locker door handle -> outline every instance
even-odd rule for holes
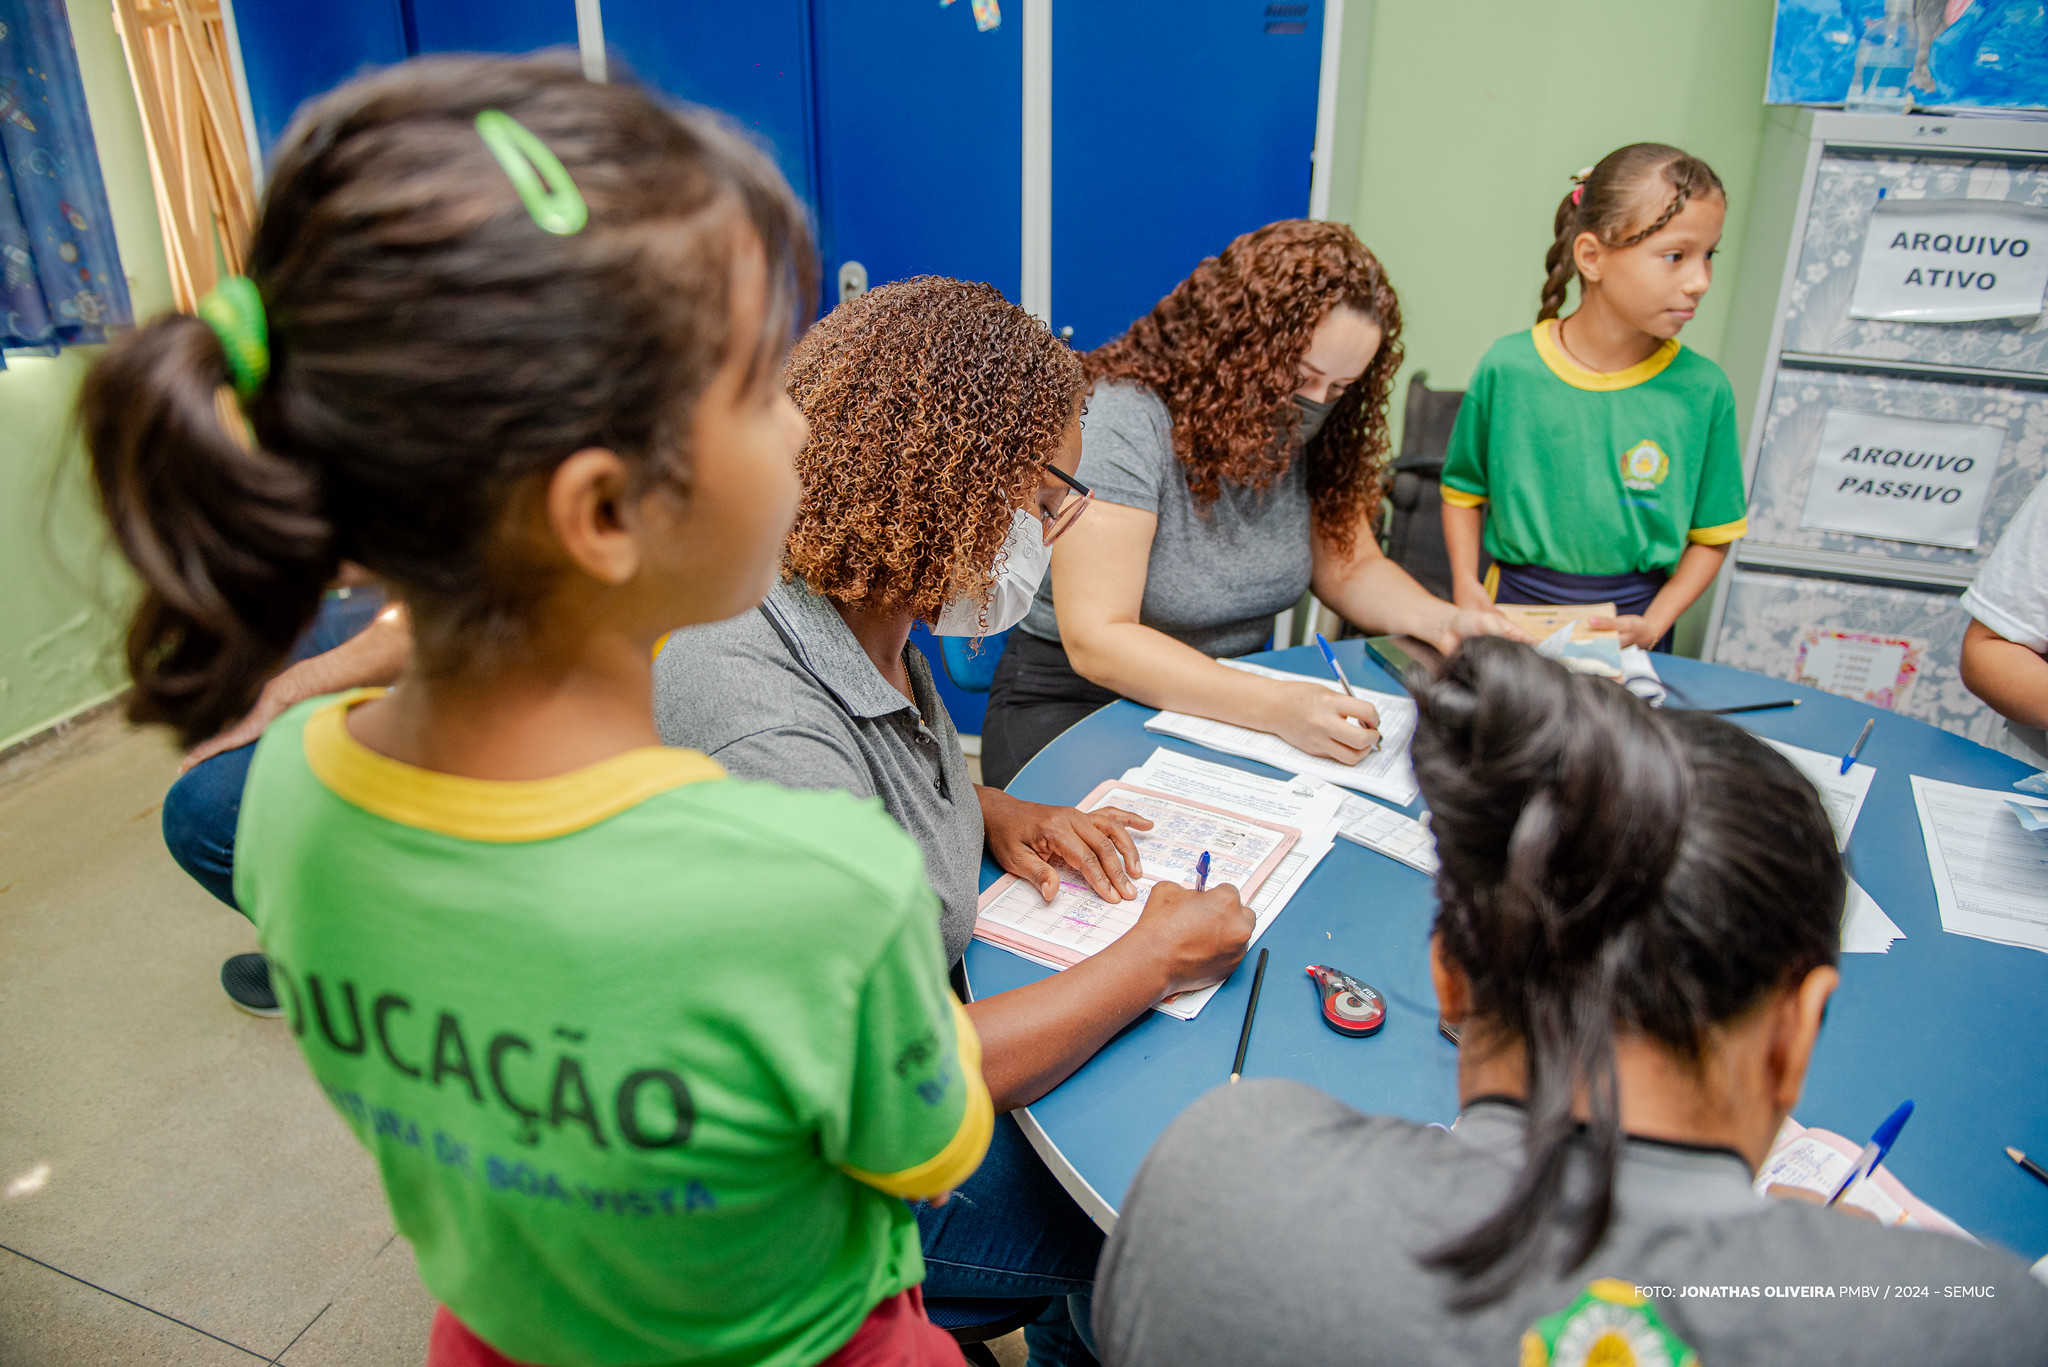
[[[837,274],[838,302],[843,304],[865,293],[868,288],[868,275],[865,267],[860,261],[850,260],[842,264]]]

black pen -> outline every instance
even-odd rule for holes
[[[1704,709],[1709,715],[1727,715],[1800,706],[1800,699],[1786,699],[1733,706]]]
[[[2048,1171],[2032,1160],[2023,1152],[2007,1145],[2005,1152],[2021,1168],[2043,1182],[2048,1184]]]
[[[1257,961],[1251,992],[1245,1014],[1229,1081],[1234,1084],[1240,1077],[1261,993],[1263,978],[1268,962],[1269,950],[1262,947]]]

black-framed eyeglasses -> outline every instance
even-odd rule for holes
[[[1049,546],[1076,522],[1095,497],[1088,485],[1054,465],[1048,464],[1045,469],[1067,486],[1069,490],[1057,507],[1049,513],[1040,508],[1043,543]]]

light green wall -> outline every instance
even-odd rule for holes
[[[1714,287],[1681,340],[1728,368],[1745,422],[1754,396],[1783,245],[1756,264],[1769,288],[1740,289],[1767,125],[1762,101],[1773,10],[1772,0],[1469,0],[1453,5],[1416,0],[1352,0],[1345,19],[1370,25],[1368,33],[1346,32],[1344,80],[1364,84],[1357,175],[1349,221],[1384,262],[1403,305],[1406,361],[1393,407],[1397,428],[1408,375],[1426,369],[1432,387],[1462,389],[1492,341],[1533,324],[1555,210],[1573,172],[1626,143],[1659,140],[1707,159],[1721,177],[1731,198]],[[1696,654],[1707,604],[1705,598],[1678,628],[1680,650]],[[1783,167],[1766,167],[1766,199],[1775,196]]]
[[[112,565],[83,483],[83,458],[69,425],[77,388],[99,349],[78,347],[52,359],[14,359],[0,376],[0,593],[0,748],[105,697],[121,685],[117,645],[126,583]],[[142,135],[127,69],[106,0],[69,0],[68,9],[119,247],[138,319],[169,307],[170,293]]]

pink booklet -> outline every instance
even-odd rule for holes
[[[1098,898],[1076,871],[1062,867],[1059,893],[1048,903],[1033,883],[1008,874],[990,886],[979,898],[976,937],[1053,968],[1071,967],[1115,941],[1134,925],[1152,886],[1163,880],[1194,887],[1196,863],[1205,850],[1212,857],[1207,885],[1233,884],[1247,903],[1301,837],[1300,831],[1178,796],[1171,796],[1116,779],[1100,785],[1077,806],[1084,811],[1112,805],[1152,820],[1151,830],[1131,832],[1143,869],[1136,898],[1111,905]]]
[[[1761,1196],[1772,1185],[1798,1188],[1827,1198],[1849,1174],[1864,1146],[1834,1132],[1802,1126],[1788,1117],[1779,1132],[1770,1153],[1755,1179],[1754,1188]],[[1930,1230],[1976,1241],[1951,1219],[1915,1196],[1881,1164],[1873,1174],[1846,1192],[1838,1204],[1863,1210],[1883,1225]]]

